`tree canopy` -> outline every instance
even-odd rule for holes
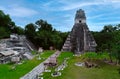
[[[104,52],[105,51],[109,53],[110,57],[114,56],[115,57],[118,59],[119,59],[119,63],[120,61],[120,24],[119,24],[115,26],[109,25],[105,25],[103,29],[104,30],[102,30],[99,32],[93,32],[93,35],[96,41],[98,46],[97,47],[97,51],[100,52],[100,51]]]
[[[67,32],[65,33],[59,32],[61,31],[55,31],[57,30],[53,29],[52,25],[47,22],[47,21],[41,19],[39,20],[38,20],[34,23],[36,24],[32,24],[32,23],[26,25],[25,28],[25,33],[26,35],[29,39],[31,41],[38,47],[43,47],[45,49],[49,49],[50,46],[54,47],[56,49],[61,49],[62,45],[63,45],[64,41],[65,40],[68,33]]]
[[[16,26],[14,22],[12,20],[8,14],[5,14],[1,9],[0,11],[0,38],[6,38],[10,36],[10,33],[14,33],[23,34],[24,32],[24,30],[20,27]]]

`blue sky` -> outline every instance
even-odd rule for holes
[[[36,23],[34,22],[40,19],[47,20],[48,22],[48,23],[52,24],[54,28],[60,31],[66,32],[64,31],[70,31],[72,28],[74,24],[74,19],[76,11],[76,10],[81,9],[82,9],[85,11],[87,19],[87,24],[90,30],[93,31],[100,31],[103,27],[105,25],[111,24],[115,25],[116,24],[120,24],[120,0],[1,0],[0,5],[0,9],[4,11],[7,15],[8,13],[12,19],[16,24],[17,25],[23,27],[29,23]]]

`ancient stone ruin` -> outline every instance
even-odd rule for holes
[[[12,62],[15,63],[20,63],[20,60],[25,59],[32,59],[33,57],[33,55],[31,53],[32,50],[34,50],[33,46],[29,40],[27,40],[27,39],[24,35],[12,34],[11,33],[10,38],[5,39],[1,39],[0,42],[0,64],[4,64]]]
[[[86,23],[86,17],[84,11],[81,9],[79,9],[76,13],[75,18],[75,22],[71,32],[68,36],[63,46],[62,51],[71,51],[75,53],[76,54],[81,54],[85,52],[88,52],[95,51],[95,49],[97,45],[91,33],[90,32]]]

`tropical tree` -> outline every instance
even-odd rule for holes
[[[0,39],[9,37],[10,33],[11,32],[7,29],[3,27],[0,27]]]
[[[27,36],[28,37],[33,38],[35,34],[36,30],[36,26],[32,23],[28,24],[25,26],[25,33]]]
[[[38,26],[39,32],[41,30],[48,31],[52,31],[52,25],[48,23],[46,22],[48,21],[45,21],[41,19],[37,21],[34,23]]]
[[[107,51],[109,54],[109,56],[112,63],[112,58],[115,57],[118,61],[119,59],[120,53],[119,48],[120,50],[119,46],[120,48],[120,44],[118,44],[120,40],[120,28],[119,30],[120,24],[119,24],[115,26],[109,25],[104,26],[103,30],[99,32],[93,32],[93,35],[96,41],[98,46],[97,47],[97,51],[104,51],[102,52]]]
[[[19,26],[20,27],[15,27],[12,29],[12,33],[17,33],[15,34],[23,35],[24,33],[24,29]]]
[[[12,33],[13,28],[15,27],[15,23],[13,22],[8,14],[5,14],[1,9],[0,12],[0,33],[1,33],[0,37],[3,38],[9,37],[10,33]]]
[[[8,14],[6,15],[1,9],[0,11],[0,26],[10,29],[12,29],[15,25],[15,23],[13,22]]]

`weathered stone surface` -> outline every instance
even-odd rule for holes
[[[57,51],[49,57],[44,61],[34,68],[29,72],[19,79],[38,79],[35,77],[37,77],[45,71],[46,66],[43,64],[49,62],[51,56],[52,57],[58,57],[59,56],[61,52],[59,51]]]
[[[84,11],[81,9],[79,9],[76,13],[75,19],[75,23],[70,34],[68,36],[63,46],[62,51],[72,51],[76,54],[81,54],[85,52],[94,51],[95,51],[95,48],[97,45],[91,33],[90,32],[86,23],[86,17]]]

